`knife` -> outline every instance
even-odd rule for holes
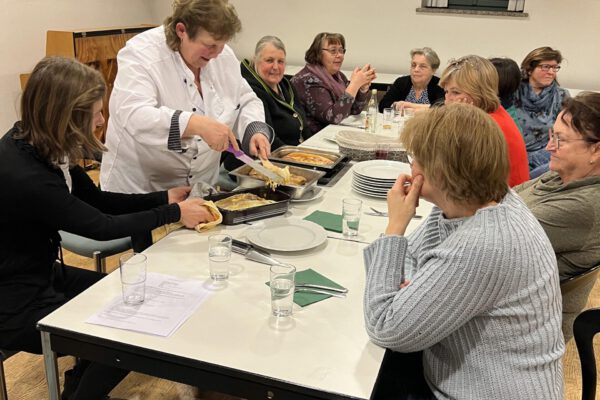
[[[232,239],[232,251],[245,256],[247,259],[261,263],[269,265],[275,265],[282,263],[271,257],[270,253],[264,250],[256,248],[250,244],[236,239]]]
[[[335,292],[340,293],[347,293],[349,289],[343,288],[339,288],[315,284],[305,283],[297,283],[295,284],[296,288],[308,288],[317,289]]]
[[[231,153],[239,160],[248,165],[274,182],[280,183],[284,183],[282,177],[271,171],[265,167],[258,161],[253,159],[247,155],[241,150],[237,150],[230,144],[227,151]]]
[[[316,289],[312,288],[300,287],[296,286],[295,288],[295,292],[312,293],[327,295],[334,297],[345,298],[346,294],[345,293],[341,293],[325,290]]]

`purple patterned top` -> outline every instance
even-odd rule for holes
[[[369,97],[369,91],[362,93],[360,90],[355,98],[346,92],[341,96],[336,98],[333,92],[323,84],[322,80],[312,73],[305,67],[292,77],[291,82],[295,89],[298,95],[298,99],[306,112],[307,122],[308,126],[312,133],[316,133],[329,124],[338,124],[345,118],[352,114],[359,114],[363,109]],[[349,81],[344,74],[339,72],[347,87]]]

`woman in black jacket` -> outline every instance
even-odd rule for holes
[[[403,108],[427,108],[431,104],[444,99],[444,91],[438,84],[440,79],[434,75],[440,64],[440,60],[435,51],[428,47],[411,49],[410,54],[411,58],[410,75],[398,78],[388,90],[379,104],[379,111],[382,112],[384,108],[394,107],[397,111]]]
[[[167,191],[136,195],[104,192],[97,188],[81,167],[72,162],[88,154],[104,150],[104,146],[93,136],[93,128],[103,124],[102,102],[105,92],[105,84],[99,72],[74,60],[60,57],[49,57],[39,62],[32,72],[21,99],[22,119],[0,139],[0,186],[4,190],[0,200],[0,325],[0,348],[37,353],[42,353],[40,335],[36,328],[38,321],[102,278],[104,274],[63,265],[59,229],[97,240],[109,240],[146,232],[164,224],[180,221],[189,228],[213,218],[199,199],[187,199],[190,187],[173,188]],[[73,370],[66,372],[62,399],[101,399],[126,375],[125,371],[95,363],[79,362]]]

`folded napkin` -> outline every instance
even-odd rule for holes
[[[321,226],[325,229],[333,232],[342,233],[342,217],[341,215],[317,210],[312,213],[304,218],[304,219],[315,223]]]
[[[311,269],[300,271],[295,273],[295,282],[297,285],[304,284],[314,284],[338,288],[342,289],[343,287],[322,275]],[[294,295],[294,302],[302,307],[312,304],[331,297],[330,295],[305,292],[296,292]]]

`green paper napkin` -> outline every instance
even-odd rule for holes
[[[304,218],[304,219],[315,223],[321,226],[325,229],[333,232],[342,233],[342,217],[341,215],[317,210],[312,213]]]
[[[295,282],[297,285],[304,284],[314,284],[338,288],[342,289],[343,287],[315,271],[309,268],[310,269],[296,272],[295,277]],[[326,299],[332,297],[331,295],[317,293],[303,292],[295,292],[294,297],[294,302],[300,306],[303,307]],[[269,281],[264,283],[269,287]]]
[[[304,284],[315,284],[339,288],[343,288],[342,286],[336,283],[315,271],[311,269],[307,269],[307,270],[296,272],[295,277],[295,282],[297,285]],[[305,292],[296,292],[294,295],[294,302],[302,307],[324,300],[331,297],[330,295]]]

